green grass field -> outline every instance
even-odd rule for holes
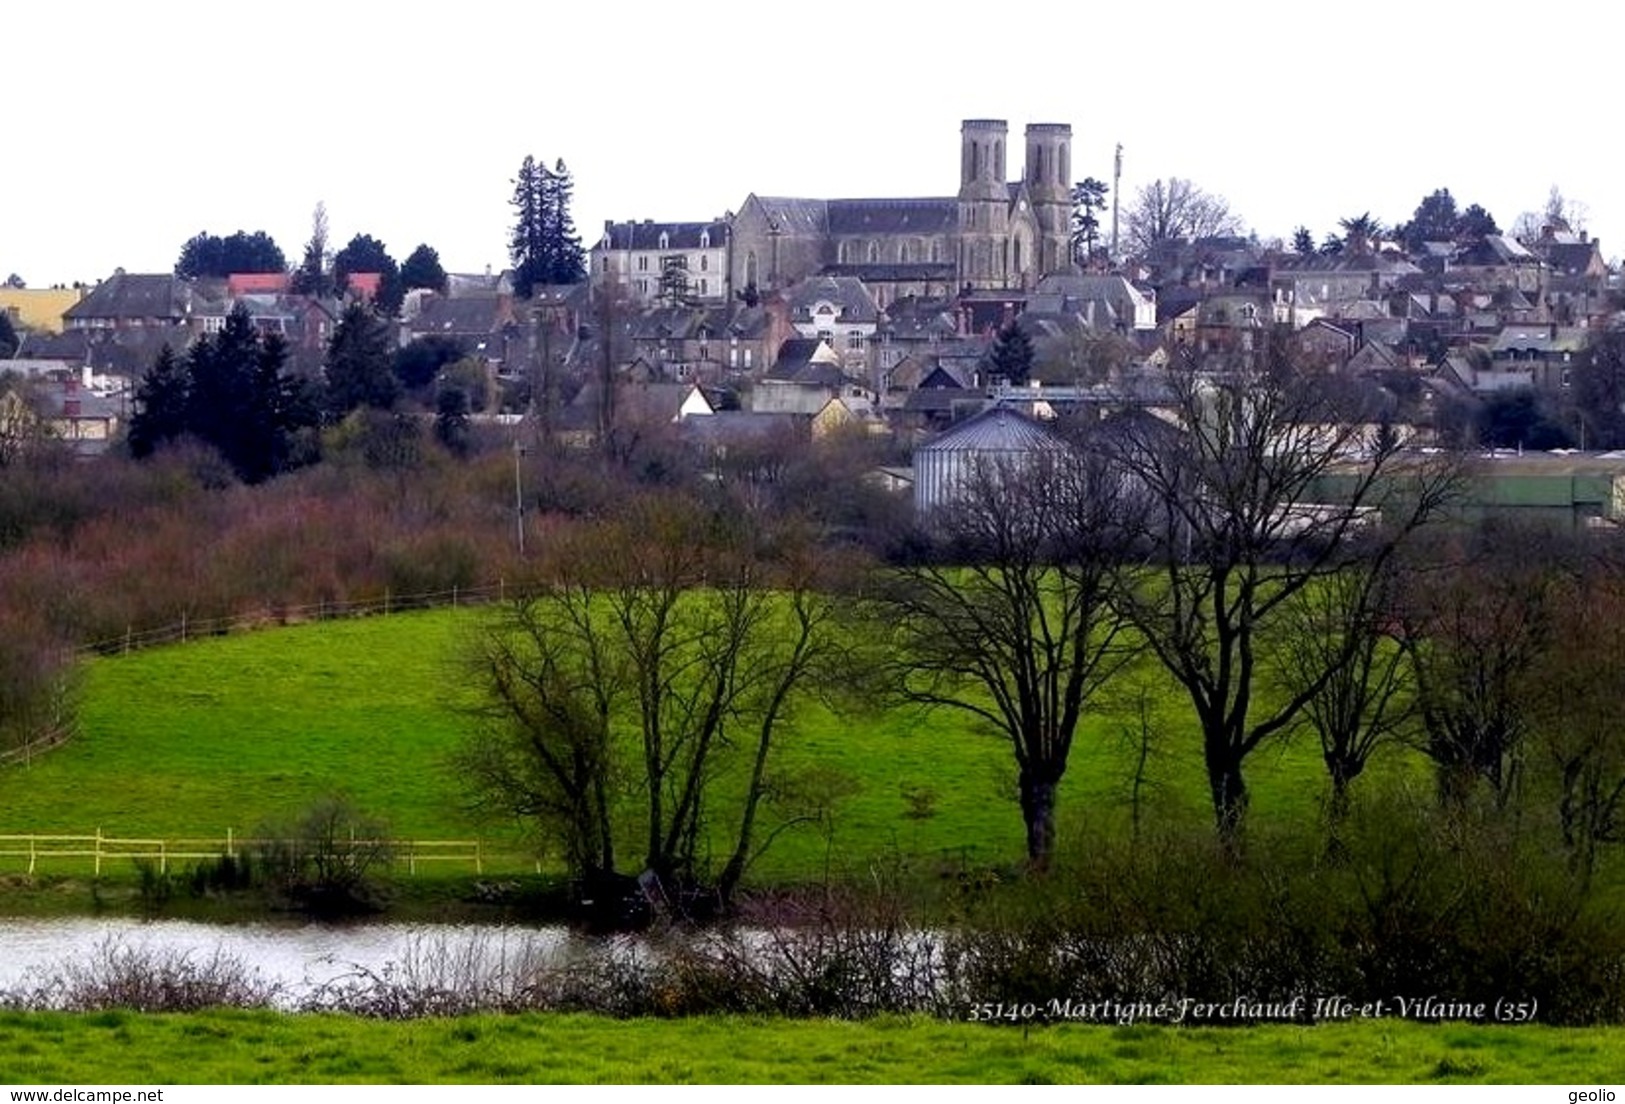
[[[1419,1025],[1384,1019],[1305,1027],[1275,1025],[1236,1029],[1059,1025],[1027,1030],[912,1018],[887,1018],[858,1022],[708,1017],[674,1021],[531,1015],[394,1022],[253,1012],[150,1016],[113,1012],[86,1015],[0,1014],[0,1084],[576,1083],[1345,1083],[1523,1083],[1586,1086],[1616,1080],[1625,1063],[1625,1035],[1610,1030]]]
[[[30,763],[0,769],[0,834],[101,833],[127,837],[243,836],[269,822],[289,819],[320,795],[341,789],[404,839],[460,839],[478,835],[520,865],[527,850],[512,825],[474,819],[466,792],[447,760],[474,721],[467,711],[475,692],[459,659],[481,612],[464,610],[405,614],[222,637],[87,662],[77,738]],[[783,836],[755,871],[757,877],[781,881],[819,879],[827,864],[847,871],[904,854],[924,861],[998,863],[1020,859],[1022,835],[1009,747],[951,711],[844,716],[809,706],[781,743],[786,766],[840,772],[853,788],[836,809],[831,837],[803,828]],[[1060,802],[1063,833],[1088,821],[1115,823],[1126,815],[1132,756],[1125,717],[1096,719],[1080,735]],[[1163,691],[1158,720],[1161,733],[1143,793],[1163,817],[1208,815],[1194,737],[1175,697]],[[1313,818],[1324,785],[1315,750],[1307,744],[1261,751],[1250,763],[1253,810],[1261,824]]]

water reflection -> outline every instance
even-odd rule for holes
[[[580,940],[565,928],[528,928],[475,925],[368,924],[345,926],[302,924],[212,925],[185,921],[85,918],[0,920],[0,991],[16,992],[37,986],[68,963],[94,960],[109,946],[170,955],[183,953],[201,961],[219,955],[235,959],[279,991],[279,1003],[295,1007],[323,987],[359,973],[384,975],[408,966],[423,974],[437,965],[478,961],[494,971],[502,964],[557,959],[572,951]]]

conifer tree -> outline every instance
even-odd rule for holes
[[[169,345],[165,344],[138,384],[128,440],[131,454],[139,459],[149,456],[164,444],[176,440],[188,431],[187,412],[189,400],[190,382],[186,367]]]
[[[1034,348],[1028,336],[1012,321],[1000,329],[988,354],[988,366],[991,374],[1005,378],[1011,385],[1022,386],[1028,382],[1034,361]]]

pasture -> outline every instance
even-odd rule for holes
[[[241,837],[292,818],[317,798],[340,790],[407,840],[482,839],[494,871],[534,869],[534,848],[514,823],[476,817],[449,757],[476,719],[477,685],[466,661],[471,635],[488,611],[463,609],[396,614],[219,637],[86,661],[77,734],[68,744],[24,764],[0,768],[0,834],[100,833],[128,837]],[[817,778],[837,796],[828,822],[785,832],[754,871],[754,881],[803,882],[898,861],[993,865],[1020,861],[1022,838],[1009,746],[948,709],[925,714],[909,708],[842,714],[809,704],[783,733],[781,768],[787,776]],[[1060,799],[1061,847],[1082,829],[1125,824],[1136,792],[1147,816],[1200,822],[1209,815],[1197,742],[1177,696],[1145,674],[1126,679],[1080,734]],[[1251,760],[1252,810],[1260,823],[1312,823],[1318,812],[1324,776],[1312,738],[1265,749]],[[1153,739],[1141,768],[1137,703],[1140,686],[1147,686]]]

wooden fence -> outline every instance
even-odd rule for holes
[[[83,655],[116,655],[150,647],[180,643],[239,632],[320,621],[376,616],[433,608],[484,605],[502,601],[511,593],[505,579],[493,583],[431,592],[398,594],[386,589],[381,595],[295,606],[280,604],[214,618],[183,617],[170,625],[144,629],[128,628],[122,636],[81,644],[76,650]]]
[[[42,864],[66,865],[86,860],[99,877],[105,864],[121,861],[156,863],[161,873],[168,873],[171,863],[206,861],[256,852],[274,844],[290,845],[297,842],[238,836],[229,828],[225,837],[132,838],[105,836],[99,829],[93,834],[30,834],[0,835],[0,859],[26,860],[27,873],[34,874]],[[483,874],[494,857],[504,870],[515,870],[534,866],[534,862],[509,853],[492,853],[481,840],[390,840],[352,840],[349,844],[386,847],[393,867],[417,875],[419,866],[446,863],[466,863],[477,874]]]

